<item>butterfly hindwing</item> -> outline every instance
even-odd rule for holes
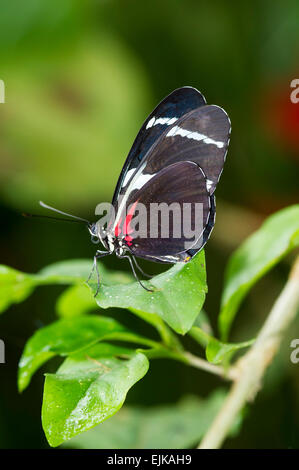
[[[202,246],[204,230],[208,223],[210,212],[210,198],[206,186],[206,178],[200,167],[193,162],[177,162],[162,169],[156,174],[136,192],[132,192],[126,203],[126,212],[120,213],[116,225],[117,235],[122,236],[130,252],[138,257],[170,262],[187,259],[186,251],[195,245],[198,249]],[[136,215],[135,210],[140,211],[137,204],[141,204],[145,208],[145,212],[140,214],[145,232],[141,234],[130,226],[133,214]],[[190,216],[190,226],[187,226],[183,216],[187,204],[189,204]],[[170,212],[169,224],[164,224]],[[190,237],[190,230],[194,230],[194,235]],[[195,217],[197,223],[195,231]],[[194,208],[197,202],[198,207]]]

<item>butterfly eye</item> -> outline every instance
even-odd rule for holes
[[[99,237],[98,237],[94,235],[92,235],[91,238],[92,243],[97,244],[101,241],[100,240]]]

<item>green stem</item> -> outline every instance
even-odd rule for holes
[[[153,326],[158,332],[164,345],[174,349],[182,349],[182,346],[178,338],[170,329],[158,315],[145,312],[136,309],[130,308],[129,310],[134,314],[140,318]]]
[[[200,328],[196,326],[193,326],[188,333],[191,337],[205,349],[206,349],[207,346],[209,342],[213,337],[204,331]]]
[[[213,374],[221,377],[227,380],[235,380],[236,376],[234,368],[228,369],[226,370],[224,367],[212,364],[209,362],[192,354],[188,352],[183,352],[182,355],[188,364],[194,367],[199,369],[204,370]]]

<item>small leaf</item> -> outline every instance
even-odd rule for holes
[[[201,309],[204,302],[207,290],[204,251],[202,251],[192,260],[186,264],[178,263],[167,271],[154,277],[150,282],[144,282],[149,287],[155,288],[155,292],[146,292],[137,282],[126,285],[118,285],[106,286],[104,282],[96,299],[99,306],[103,308],[114,307],[133,309],[158,315],[172,328],[178,333],[184,334],[190,329]],[[97,286],[92,286],[94,292]]]
[[[224,289],[221,302],[221,311],[219,317],[219,326],[223,340],[227,338],[232,323],[241,302],[251,287],[289,252],[295,247],[299,245],[299,205],[294,205],[278,212],[267,219],[263,224],[260,229],[248,238],[235,252],[230,259],[226,272]]]
[[[254,339],[245,342],[233,343],[224,343],[212,337],[207,344],[206,353],[207,360],[212,363],[217,364],[224,362],[229,356],[230,359],[233,353],[239,350],[250,346],[254,343]]]
[[[235,352],[239,350],[247,347],[253,344],[255,340],[254,339],[243,342],[235,343],[225,343],[220,341],[196,325],[200,324],[198,320],[196,322],[189,332],[190,336],[205,349],[206,357],[209,362],[216,364],[223,363],[227,364],[232,357]],[[203,320],[202,325],[204,326],[206,325]],[[155,355],[157,352],[155,349]]]
[[[205,399],[201,399],[192,396],[186,397],[178,403],[174,404],[150,407],[124,407],[115,416],[88,432],[74,438],[63,446],[66,447],[88,449],[179,449],[192,448],[198,443],[205,433],[222,405],[226,395],[224,390],[218,389]]]
[[[90,289],[86,285],[82,284],[78,284],[70,287],[63,292],[58,299],[56,306],[56,311],[58,315],[62,318],[67,318],[80,316],[85,314],[90,311],[98,308],[98,307]]]
[[[21,392],[29,385],[31,378],[35,371],[51,358],[57,355],[65,356],[88,346],[96,342],[105,338],[112,337],[112,334],[123,332],[129,332],[124,327],[114,320],[110,318],[94,316],[95,315],[60,320],[36,331],[26,344],[19,365],[18,385]]]
[[[73,355],[66,359],[56,374],[47,374],[45,383],[42,416],[43,427],[50,446],[57,446],[69,439],[95,426],[115,414],[121,407],[130,388],[145,375],[148,369],[148,360],[143,354],[134,352],[128,349],[103,343],[99,343],[91,348]]]

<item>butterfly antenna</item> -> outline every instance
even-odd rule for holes
[[[55,217],[44,215],[35,214],[27,213],[22,213],[22,216],[28,218],[38,218],[54,220],[66,222],[78,223],[82,223],[82,221],[80,220],[76,220],[59,217]]]
[[[44,203],[43,201],[39,201],[39,204],[44,208],[66,216],[85,223],[88,224],[90,224],[90,222],[86,219],[73,215],[57,209]]]

